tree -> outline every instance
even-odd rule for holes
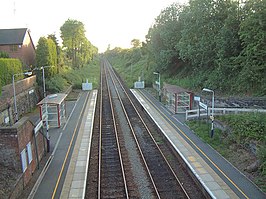
[[[242,41],[243,49],[240,56],[239,56],[238,60],[242,69],[239,76],[240,86],[247,90],[252,90],[260,88],[261,92],[260,94],[266,94],[266,48],[265,50],[266,42],[266,0],[254,0],[252,1],[247,1],[243,8],[242,20],[240,25],[240,29],[239,33],[241,41]],[[245,82],[249,82],[248,84]]]
[[[49,34],[47,38],[52,40],[55,44],[56,45],[57,59],[57,73],[59,73],[60,69],[63,65],[63,55],[61,47],[59,46],[58,39],[57,39],[55,34]]]
[[[57,57],[56,46],[52,39],[48,39],[44,37],[41,37],[38,42],[37,46],[36,55],[36,61],[37,67],[48,66],[53,66],[53,67],[46,69],[46,76],[48,77],[52,76],[56,73],[57,69]]]
[[[180,62],[179,56],[179,52],[176,46],[181,37],[181,29],[179,20],[179,16],[184,6],[177,4],[172,4],[172,5],[163,10],[157,18],[156,17],[155,23],[152,28],[150,28],[148,33],[146,36],[147,48],[150,53],[149,54],[150,57],[149,60],[155,60],[151,62],[156,63],[155,69],[158,71],[168,70],[176,66],[178,62]]]
[[[72,60],[72,66],[75,67],[81,67],[90,60],[92,59],[93,55],[94,52],[95,54],[96,49],[88,40],[85,35],[85,28],[83,23],[79,21],[71,19],[68,19],[63,25],[60,29],[61,33],[61,37],[63,41],[63,48],[67,55],[70,60]]]
[[[141,43],[139,39],[133,39],[132,41],[131,39],[131,45],[134,47],[132,48],[137,48],[141,47]]]

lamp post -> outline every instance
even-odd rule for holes
[[[210,117],[212,121],[211,130],[211,139],[213,137],[214,133],[214,91],[210,89],[206,88],[203,88],[203,91],[207,92],[211,92],[212,94],[212,112],[211,117]]]
[[[49,131],[48,116],[48,108],[46,100],[46,92],[45,77],[45,73],[44,69],[47,68],[52,67],[54,66],[43,66],[40,68],[35,68],[32,70],[42,70],[43,87],[44,100],[45,108],[46,118],[45,116],[46,132],[47,147],[47,151],[49,154],[50,150],[50,140]]]
[[[46,128],[47,144],[47,151],[49,154],[50,150],[50,140],[49,131],[48,116],[48,109],[46,99],[46,94],[45,79],[45,75],[44,68],[50,67],[48,66],[44,66],[40,68],[42,69],[43,84],[44,96],[45,101],[44,101],[45,103],[46,119],[45,118]]]
[[[15,83],[15,76],[22,75],[32,75],[32,72],[23,72],[25,73],[21,73],[13,74],[12,79],[13,90],[14,100],[15,114],[15,123],[17,122],[19,118],[18,117],[18,113],[16,100],[16,96]]]
[[[161,101],[161,95],[160,82],[160,73],[158,72],[153,72],[154,75],[158,75],[158,83],[156,82],[158,85],[158,91],[159,101]]]

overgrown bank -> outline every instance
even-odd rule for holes
[[[81,89],[82,83],[85,83],[87,79],[89,83],[91,81],[93,85],[93,89],[98,88],[100,73],[100,67],[99,58],[96,58],[88,64],[85,65],[81,68],[63,67],[61,72],[50,78],[46,81],[47,86],[47,90],[51,93],[54,93],[64,91],[69,85],[73,85],[73,89]]]
[[[215,133],[213,138],[210,138],[209,131],[210,133],[210,124],[206,123],[206,121],[189,121],[188,124],[191,129],[205,142],[212,146],[216,150],[243,173],[251,180],[256,184],[265,192],[266,192],[266,122],[266,114],[258,113],[247,113],[249,114],[231,115],[220,116],[215,119],[220,121],[223,125],[223,130],[215,129]]]

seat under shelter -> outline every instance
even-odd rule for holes
[[[193,96],[194,94],[190,91],[175,85],[172,85],[164,83],[162,90],[162,93],[168,109],[174,113],[185,113],[187,109],[188,110],[191,110],[192,108]]]
[[[67,95],[62,93],[59,93],[55,94],[49,95],[40,101],[37,105],[39,106],[40,114],[40,119],[46,123],[46,114],[48,117],[48,122],[49,128],[52,127],[56,127],[60,128],[63,122],[64,124],[66,117],[66,112],[65,99]]]

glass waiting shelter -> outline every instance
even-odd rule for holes
[[[65,99],[67,95],[62,93],[58,93],[56,94],[48,95],[48,96],[40,101],[37,105],[39,106],[40,114],[40,119],[46,123],[46,118],[48,115],[48,122],[49,128],[52,127],[56,127],[60,128],[62,124],[66,121],[66,112]]]
[[[167,108],[175,114],[178,113],[185,113],[187,109],[188,110],[191,110],[192,106],[193,93],[192,92],[177,86],[164,83],[164,85],[162,91],[166,104]]]

